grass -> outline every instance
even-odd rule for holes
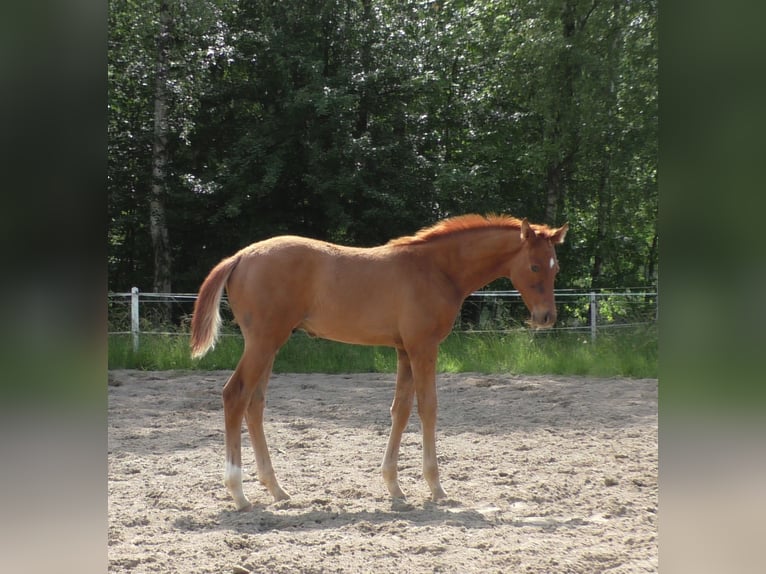
[[[593,342],[587,334],[558,331],[543,332],[523,331],[506,334],[490,333],[453,333],[441,344],[437,366],[439,372],[466,372],[536,374],[585,375],[604,377],[617,376],[641,378],[658,378],[658,340],[656,326],[646,328],[604,332]],[[195,362],[189,357],[188,335],[157,335],[143,334],[137,352],[133,351],[130,336],[114,335],[109,338],[109,368],[127,368],[151,370],[186,369],[211,370],[235,368],[244,345],[240,336],[223,336],[214,350]],[[349,345],[313,338],[297,332],[279,352],[274,367],[275,372],[310,372],[333,373],[360,372],[396,372],[396,352],[391,348]]]

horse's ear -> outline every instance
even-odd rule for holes
[[[530,238],[534,238],[535,234],[526,218],[521,221],[520,230],[520,236],[522,241],[528,240],[526,239]]]
[[[553,234],[550,239],[551,239],[552,244],[561,244],[564,240],[569,227],[567,222],[558,229]]]

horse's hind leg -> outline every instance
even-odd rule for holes
[[[242,420],[254,394],[262,378],[267,381],[273,359],[273,354],[269,357],[260,357],[246,350],[237,367],[223,389],[222,395],[224,408],[226,463],[224,477],[224,483],[234,500],[237,510],[246,510],[251,508],[251,503],[243,492],[242,481],[241,440]]]
[[[273,357],[259,378],[245,414],[252,445],[255,452],[258,476],[261,483],[265,486],[276,501],[290,499],[289,495],[281,488],[277,481],[270,457],[263,427],[263,417],[265,406],[265,396],[273,362]]]
[[[222,395],[223,400],[225,423],[225,439],[226,461],[224,476],[224,483],[234,500],[237,510],[245,510],[251,507],[250,502],[244,494],[242,486],[241,441],[241,427],[245,409],[249,400],[249,393],[243,376],[242,361],[235,370],[224,387]]]
[[[382,473],[384,481],[392,497],[401,499],[405,498],[398,482],[398,458],[402,434],[408,422],[413,404],[414,392],[412,371],[409,358],[405,351],[400,349],[398,355],[397,375],[395,395],[390,411],[392,422],[391,430],[382,466]]]

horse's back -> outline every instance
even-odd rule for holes
[[[230,304],[244,332],[252,321],[255,330],[278,322],[285,329],[301,328],[320,337],[350,342],[396,345],[399,338],[398,329],[405,285],[408,279],[405,262],[392,251],[382,248],[353,248],[295,236],[280,236],[256,243],[242,250],[240,263],[231,275],[227,286]]]

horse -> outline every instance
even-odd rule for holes
[[[217,264],[202,283],[194,306],[190,341],[192,358],[199,358],[215,345],[221,321],[219,308],[224,286],[235,319],[244,337],[244,352],[223,389],[226,461],[223,481],[239,511],[253,508],[242,487],[241,430],[244,416],[255,453],[258,478],[276,502],[290,498],[277,482],[263,428],[266,391],[276,354],[295,330],[304,330],[310,335],[346,343],[394,347],[398,356],[394,398],[390,408],[391,428],[381,468],[383,479],[392,499],[406,499],[398,483],[398,460],[401,437],[409,419],[415,396],[422,429],[423,475],[435,502],[447,496],[440,483],[435,444],[437,407],[436,366],[438,347],[450,332],[465,297],[497,278],[508,276],[532,316],[527,322],[533,328],[552,328],[557,318],[554,296],[554,280],[559,268],[554,246],[563,243],[569,224],[554,228],[505,215],[468,215],[447,218],[412,235],[396,238],[383,245],[366,248],[344,246],[297,236],[280,236],[253,243]]]

